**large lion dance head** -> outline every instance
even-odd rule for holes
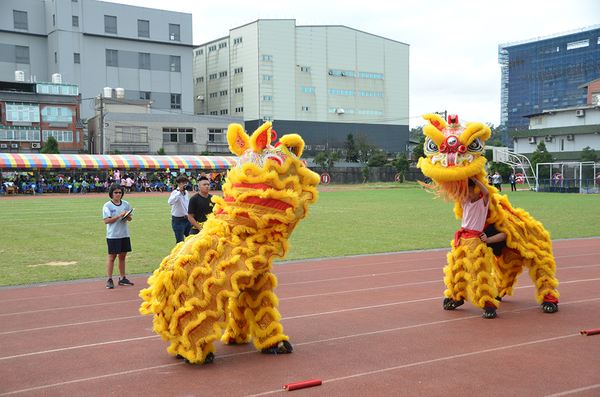
[[[423,132],[426,137],[424,148],[424,152],[427,157],[419,159],[418,166],[422,171],[424,175],[432,179],[433,183],[426,186],[433,190],[441,199],[462,202],[467,196],[467,180],[472,176],[477,176],[481,181],[485,181],[485,174],[484,167],[486,163],[484,141],[490,137],[491,133],[490,128],[481,123],[467,123],[464,127],[459,123],[458,116],[452,115],[448,117],[448,124],[438,114],[427,114],[422,117],[431,123],[424,126]]]

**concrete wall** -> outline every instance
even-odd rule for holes
[[[327,173],[330,177],[330,184],[363,184],[363,170],[364,164],[360,167],[333,167],[327,172],[319,167],[309,167],[310,169],[319,174]],[[394,167],[370,167],[370,174],[369,183],[378,182],[394,182],[397,172]],[[409,171],[405,173],[405,181],[424,181],[425,178],[420,169],[412,166]]]

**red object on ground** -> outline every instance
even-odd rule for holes
[[[584,335],[591,335],[600,334],[600,329],[596,329],[592,330],[587,330],[581,331],[581,334]]]
[[[284,385],[284,389],[288,391],[304,388],[313,386],[317,386],[322,384],[322,381],[319,379],[315,379],[311,380],[288,384]]]

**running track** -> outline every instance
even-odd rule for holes
[[[600,238],[554,241],[561,297],[558,314],[544,314],[534,299],[534,289],[527,273],[521,275],[513,297],[504,298],[495,320],[481,318],[482,311],[468,303],[454,311],[444,311],[442,271],[447,250],[436,250],[277,263],[274,270],[279,279],[278,293],[283,325],[295,350],[291,355],[262,355],[251,345],[227,346],[217,342],[216,362],[206,365],[189,365],[165,352],[168,344],[152,332],[152,318],[139,314],[139,290],[146,285],[146,276],[131,276],[136,286],[106,290],[104,279],[0,289],[0,395],[29,396],[261,396],[287,392],[300,396],[581,396],[600,396],[600,335],[582,336],[579,331],[600,328]],[[323,380],[323,385],[289,392],[282,385],[316,378]]]

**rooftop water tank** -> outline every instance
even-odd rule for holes
[[[25,80],[24,76],[24,72],[19,70],[18,70],[16,71],[15,72],[15,81],[19,82],[23,82]]]
[[[106,98],[112,98],[112,88],[110,87],[104,87],[103,90],[103,97]]]
[[[63,83],[62,82],[62,78],[61,74],[57,73],[56,73],[52,75],[52,83],[59,84]]]
[[[115,89],[115,97],[120,99],[124,99],[125,97],[125,92],[124,88],[120,88],[120,87]]]

